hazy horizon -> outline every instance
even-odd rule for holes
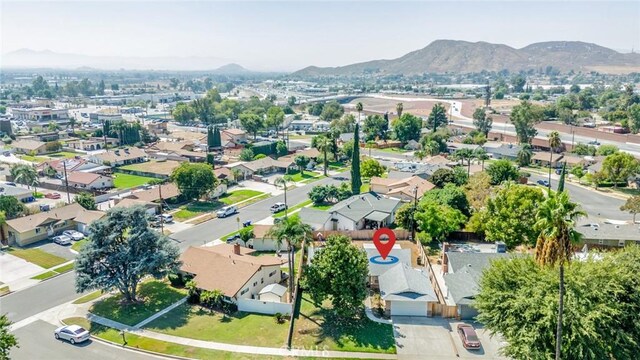
[[[209,57],[221,59],[220,65],[232,62],[255,71],[293,71],[309,66],[340,66],[363,61],[395,58],[424,47],[435,40],[444,39],[498,43],[518,48],[537,42],[550,41],[580,41],[593,43],[619,51],[640,49],[640,1],[604,2],[587,1],[541,2],[507,1],[495,2],[371,2],[365,1],[335,2],[221,2],[215,1],[193,2],[186,1],[72,2],[43,1],[29,2],[1,1],[0,8],[2,22],[0,52],[4,54],[22,49],[94,56],[151,57]]]

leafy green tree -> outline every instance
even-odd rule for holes
[[[420,139],[422,124],[422,119],[411,114],[405,113],[394,121],[392,126],[397,139],[404,144],[411,140],[416,141]]]
[[[271,106],[267,111],[267,116],[265,124],[268,127],[274,128],[277,134],[284,121],[285,116],[284,112],[280,107],[276,106]]]
[[[539,233],[536,245],[535,258],[538,265],[553,267],[559,264],[559,297],[556,336],[555,341],[556,345],[555,358],[561,359],[564,297],[564,265],[570,261],[573,255],[572,244],[578,242],[582,235],[575,230],[575,224],[578,219],[587,215],[578,205],[570,201],[568,193],[563,191],[554,193],[549,193],[547,199],[537,208],[535,228]]]
[[[448,150],[447,140],[449,139],[450,135],[446,130],[440,130],[434,133],[433,132],[426,134],[421,138],[420,142],[423,149],[428,155],[433,156],[437,155],[441,153],[446,153]]]
[[[461,165],[465,166],[465,160],[467,163],[467,175],[471,174],[470,173],[470,170],[471,162],[474,157],[474,155],[473,150],[472,150],[468,148],[460,148],[462,149],[458,149],[453,153],[453,157],[458,160],[461,161]]]
[[[254,157],[254,153],[253,150],[246,148],[240,152],[239,159],[242,161],[252,161]]]
[[[368,292],[366,282],[368,271],[368,260],[364,251],[352,244],[351,239],[343,235],[332,235],[327,238],[326,245],[314,258],[304,271],[301,283],[316,304],[321,304],[325,299],[329,299],[336,314],[342,318],[353,318],[360,314],[363,308],[363,304]]]
[[[219,129],[216,125],[213,130],[212,145],[213,148],[220,148],[222,147],[221,134]]]
[[[513,86],[514,92],[522,92],[524,91],[524,87],[526,84],[526,79],[524,76],[518,75],[514,77],[513,77],[511,81],[511,85]]]
[[[310,162],[310,158],[304,155],[299,155],[294,158],[295,165],[296,164],[297,165],[302,175],[304,175],[304,171],[307,166]]]
[[[217,184],[217,180],[213,172],[212,166],[210,164],[202,163],[196,163],[182,162],[179,167],[173,170],[170,178],[180,190],[180,191],[185,198],[198,200],[211,191],[214,190]]]
[[[95,210],[97,209],[95,199],[93,195],[87,192],[80,192],[82,193],[76,195],[74,200],[84,208],[88,210]]]
[[[253,135],[255,140],[257,136],[257,132],[264,128],[264,123],[261,117],[255,113],[249,112],[244,112],[239,115],[239,119],[242,126],[245,130]]]
[[[483,134],[487,137],[492,127],[492,121],[493,123],[492,117],[486,115],[486,112],[484,108],[478,108],[474,111],[473,116],[473,123],[477,130]]]
[[[602,171],[609,181],[613,182],[615,188],[619,182],[626,182],[628,178],[638,173],[640,166],[637,160],[629,153],[618,152],[607,156],[602,163]]]
[[[572,153],[583,156],[592,156],[596,155],[597,150],[595,146],[583,144],[584,143],[577,143],[572,149]]]
[[[283,156],[287,154],[288,153],[288,149],[286,143],[283,141],[278,141],[276,144],[276,151],[275,156],[276,154],[276,159],[281,156]]]
[[[361,162],[361,176],[365,178],[379,177],[383,175],[386,169],[376,160],[372,158],[367,158]]]
[[[344,108],[336,101],[331,101],[324,104],[322,111],[320,114],[320,118],[325,121],[331,122],[333,120],[341,118],[344,113]]]
[[[581,165],[576,165],[570,170],[570,174],[574,175],[579,181],[580,182],[581,180],[585,175],[586,174],[584,170]]]
[[[433,202],[442,205],[446,205],[458,210],[467,216],[470,216],[470,205],[466,195],[462,188],[451,183],[447,183],[442,189],[437,188],[425,193],[420,201],[422,203]]]
[[[327,189],[325,186],[321,185],[315,185],[308,194],[309,199],[312,201],[314,205],[319,205],[323,204],[326,200],[327,196]]]
[[[11,196],[0,195],[0,212],[4,213],[7,219],[12,219],[26,215],[28,212],[28,210],[24,204],[16,198]]]
[[[86,243],[81,249],[76,259],[76,291],[81,292],[100,289],[108,292],[116,288],[122,295],[126,302],[137,302],[137,289],[139,282],[145,277],[150,276],[160,279],[171,273],[175,273],[180,265],[179,258],[180,250],[166,237],[151,229],[147,221],[148,216],[145,208],[140,206],[128,208],[112,208],[105,217],[90,224],[91,235]]]
[[[287,254],[289,274],[290,276],[288,282],[290,301],[294,292],[294,281],[290,280],[293,278],[294,270],[294,258],[295,248],[301,246],[306,239],[312,239],[312,229],[309,225],[302,222],[299,216],[295,215],[293,216],[285,217],[283,220],[271,227],[265,236],[267,236],[275,240],[278,248],[281,248],[282,244],[287,244]]]
[[[352,114],[348,114],[339,119],[335,119],[331,122],[330,127],[337,130],[338,134],[347,133],[353,132],[355,127],[356,119]]]
[[[12,323],[7,317],[6,314],[0,315],[0,360],[10,360],[9,354],[11,349],[15,347],[19,347],[17,339],[10,331],[10,327]]]
[[[483,172],[485,168],[484,166],[486,161],[490,159],[490,158],[487,152],[481,147],[477,147],[473,152],[473,157],[478,160],[481,161],[482,167]]]
[[[636,214],[640,213],[640,195],[636,195],[629,198],[627,198],[626,202],[620,208],[621,211],[627,211],[633,215],[633,222],[635,225],[636,221]]]
[[[253,158],[253,160],[257,160],[268,157],[264,154],[256,154]]]
[[[371,115],[366,117],[363,125],[362,130],[365,135],[365,141],[373,141],[377,139],[381,139],[383,140],[387,138],[388,122],[382,116],[375,114],[377,115]]]
[[[414,217],[415,211],[413,203],[405,203],[396,211],[395,218],[395,223],[400,227],[407,230],[412,230],[413,222],[415,221]]]
[[[239,234],[238,232],[241,241],[242,241],[245,246],[250,240],[255,238],[254,232],[252,227],[245,227],[241,229],[240,228]]]
[[[510,249],[521,244],[531,245],[535,243],[538,233],[534,228],[536,210],[544,200],[544,195],[540,188],[514,184],[508,184],[498,190],[494,196],[487,199],[485,207],[473,214],[467,229],[485,235],[486,241],[503,241]]]
[[[494,162],[488,166],[486,170],[487,174],[491,177],[491,181],[492,185],[497,185],[502,183],[506,181],[516,181],[518,178],[518,170],[510,161],[505,159],[501,159]]]
[[[505,356],[515,359],[552,359],[556,352],[556,344],[561,344],[561,358],[594,360],[605,359],[632,359],[637,357],[638,342],[640,331],[637,310],[640,297],[637,274],[640,269],[640,247],[632,246],[619,251],[601,253],[602,260],[592,259],[576,262],[566,269],[566,300],[563,311],[568,315],[563,318],[562,341],[558,342],[553,335],[557,330],[558,290],[559,284],[558,267],[538,267],[531,256],[525,256],[496,260],[484,271],[474,305],[479,311],[478,320],[492,333],[501,335],[506,342],[502,349]]]
[[[530,165],[532,160],[533,154],[532,148],[530,144],[522,144],[520,149],[517,154],[517,161],[518,165],[522,167]]]
[[[290,96],[287,101],[288,101],[288,105],[290,106],[294,106],[297,102],[297,98],[294,96]]]
[[[637,103],[632,105],[628,107],[629,121],[629,126],[632,133],[638,133],[640,130],[640,104]]]
[[[396,111],[398,118],[401,118],[403,114],[403,102],[402,104],[401,102],[396,104]]]
[[[596,151],[596,155],[602,156],[606,156],[614,154],[618,152],[619,152],[619,148],[617,146],[608,144],[603,144],[598,147]]]
[[[352,152],[351,169],[351,190],[354,195],[360,194],[360,189],[362,185],[361,175],[360,170],[360,153],[359,130],[359,125],[360,124],[356,123],[354,135]],[[362,103],[357,103],[360,104],[360,108]]]
[[[436,103],[432,109],[427,121],[427,126],[433,129],[433,133],[441,126],[446,125],[448,122],[445,107],[440,103]]]
[[[212,149],[214,146],[214,133],[213,128],[214,127],[210,126],[208,127],[207,128],[207,147],[208,151]]]
[[[537,131],[534,126],[543,119],[543,112],[541,106],[534,105],[527,101],[522,101],[520,104],[513,107],[510,117],[511,121],[515,127],[516,133],[520,144],[531,144],[532,139],[537,135]]]
[[[429,181],[438,187],[442,188],[448,183],[455,183],[456,181],[454,173],[450,168],[440,168],[435,171],[429,179]]]
[[[464,188],[465,194],[471,208],[477,211],[481,210],[486,204],[486,202],[491,193],[491,178],[485,171],[474,174],[470,176]]]
[[[468,172],[461,166],[457,166],[453,168],[454,182],[454,184],[458,186],[462,186],[466,184],[468,180],[469,176]]]
[[[433,202],[428,202],[422,204],[414,216],[418,226],[418,229],[428,235],[430,239],[440,241],[444,240],[449,233],[460,229],[467,219],[462,212],[447,205],[443,205]]]

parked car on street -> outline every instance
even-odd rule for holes
[[[461,339],[463,346],[467,349],[472,350],[476,350],[481,348],[481,344],[479,338],[478,340],[477,334],[472,326],[467,324],[457,324],[457,331]]]
[[[66,235],[58,235],[60,236],[55,236],[52,238],[53,242],[59,245],[70,245],[72,242],[72,238]]]
[[[45,198],[52,199],[60,199],[61,197],[62,196],[58,193],[47,193],[46,195],[45,193]]]
[[[240,239],[240,235],[238,234],[234,234],[236,235],[232,235],[226,238],[225,241],[228,244],[232,244],[236,242],[236,241]]]
[[[70,237],[71,239],[76,241],[84,239],[85,235],[80,232],[75,230],[66,230],[61,234]]]
[[[55,329],[54,336],[56,339],[69,341],[72,344],[80,343],[85,341],[90,338],[90,333],[85,329],[77,325],[68,325]]]
[[[270,211],[273,213],[275,213],[286,210],[287,209],[287,205],[281,202],[278,202],[276,203],[270,207]]]
[[[235,214],[238,213],[238,209],[234,206],[227,206],[229,207],[225,207],[217,211],[216,214],[218,218],[224,218]]]
[[[548,180],[539,180],[538,179],[537,184],[547,187],[551,186],[550,185],[550,184]]]
[[[157,215],[156,218],[157,221],[162,221],[165,223],[172,223],[174,220],[172,215],[168,214],[160,214],[162,215]]]

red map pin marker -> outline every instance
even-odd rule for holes
[[[396,241],[395,233],[391,229],[387,228],[380,228],[374,233],[373,240],[375,246],[383,260],[386,259],[393,247]],[[387,242],[382,242],[380,238],[385,234],[388,238]]]

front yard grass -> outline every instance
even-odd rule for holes
[[[86,239],[81,239],[83,240],[76,241],[71,247],[72,250],[79,252],[82,247],[83,246],[89,241]]]
[[[73,262],[70,263],[65,265],[52,269],[54,271],[60,274],[61,274],[74,270],[75,263]]]
[[[315,205],[315,204],[311,206],[311,208],[325,211],[335,205],[333,204],[325,204]]]
[[[33,248],[26,249],[10,248],[8,251],[10,254],[21,258],[27,261],[35,264],[46,269],[62,264],[69,261],[61,257],[51,254],[39,249]]]
[[[101,290],[97,290],[95,291],[90,293],[79,298],[74,301],[73,300],[73,304],[83,304],[89,302],[98,298],[103,294]]]
[[[370,188],[370,184],[368,183],[364,183],[361,185],[360,192],[360,193],[364,193],[369,192]]]
[[[141,176],[122,173],[114,173],[114,186],[119,189],[126,189],[140,186],[148,183],[155,178]]]
[[[310,171],[307,171],[303,174],[296,170],[297,171],[292,171],[287,174],[287,177],[288,181],[297,182],[302,182],[300,181],[311,179],[317,176],[318,176],[318,174]]]
[[[44,280],[60,274],[54,271],[48,271],[46,272],[32,277],[29,279],[36,280]]]
[[[182,206],[179,210],[172,215],[179,220],[187,220],[207,212],[213,211],[221,207],[223,203],[215,201],[211,202],[202,201],[198,201]]]
[[[281,360],[285,358],[281,357],[276,357],[246,354],[208,349],[178,344],[140,336],[130,333],[126,333],[127,346],[134,349],[140,349],[170,355],[186,358],[201,359],[216,359],[229,360],[233,359],[246,360]],[[92,336],[98,337],[103,340],[122,345],[122,336],[118,330],[100,325],[80,317],[75,317],[62,320],[67,325],[73,324],[81,326],[90,331]]]
[[[65,151],[62,151],[54,153],[47,155],[54,158],[73,158],[81,154],[72,152]]]
[[[411,150],[407,150],[400,148],[396,148],[390,147],[392,148],[382,148],[374,149],[378,151],[390,153],[406,153],[410,151]]]
[[[259,191],[246,189],[236,190],[237,191],[230,192],[220,197],[219,201],[227,205],[232,205],[256,196],[263,195],[264,193]]]
[[[118,294],[104,299],[94,304],[90,310],[91,313],[125,324],[132,326],[169,306],[186,296],[186,290],[172,288],[168,284],[158,281],[149,281],[139,285],[138,292],[138,298],[143,301],[137,303],[129,304],[122,303],[122,294]]]
[[[183,337],[208,341],[213,341],[226,343],[270,347],[280,347],[286,344],[288,328],[288,322],[281,324],[276,323],[273,316],[240,312],[225,316],[217,312],[212,312],[199,306],[184,304],[146,325],[147,330]]]
[[[26,155],[19,155],[18,157],[23,160],[31,162],[38,163],[39,164],[49,160],[48,158],[36,156]]]
[[[361,320],[354,320],[347,323],[339,323],[330,310],[330,303],[325,303],[320,309],[312,303],[308,295],[303,294],[300,309],[300,314],[296,317],[293,338],[293,347],[304,348],[316,347],[328,350],[356,352],[365,352],[388,353],[392,354],[396,352],[395,343],[392,326],[371,321],[363,315]]]

